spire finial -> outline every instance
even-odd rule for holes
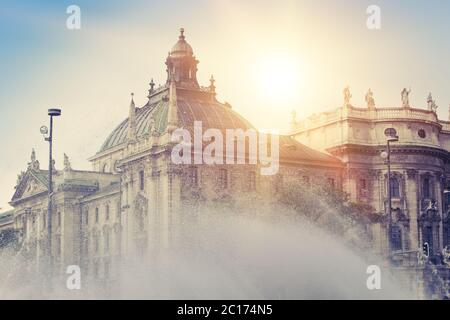
[[[210,80],[210,84],[209,88],[211,92],[215,92],[216,86],[215,88],[214,82],[215,84],[215,80],[212,74]]]
[[[184,40],[185,39],[184,32],[184,28],[180,28],[180,34],[179,38],[180,40]]]
[[[155,84],[153,80],[153,78],[152,78],[149,84],[150,85],[150,89],[148,90],[149,94],[148,97],[150,100],[151,95],[153,94],[155,90],[154,91]]]
[[[136,110],[134,100],[134,93],[131,93],[131,100],[129,112],[128,127],[128,142],[133,144],[136,140]]]

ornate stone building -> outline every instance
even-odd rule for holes
[[[429,245],[431,260],[438,263],[443,248],[450,245],[449,201],[448,196],[450,181],[450,121],[439,120],[436,113],[437,107],[430,94],[427,100],[427,109],[412,108],[409,103],[409,91],[405,89],[401,92],[402,105],[393,107],[376,107],[372,92],[370,88],[366,96],[367,107],[355,107],[350,102],[351,92],[347,87],[344,91],[344,105],[336,109],[311,116],[298,122],[293,118],[291,136],[298,141],[308,146],[331,154],[341,159],[345,166],[343,177],[343,189],[348,192],[354,201],[365,203],[371,206],[379,213],[382,222],[374,225],[377,250],[384,255],[388,255],[391,251],[401,253],[404,259],[409,251],[415,258],[417,250],[421,250],[425,243]],[[392,215],[392,231],[388,233],[387,163],[385,158],[387,149],[386,130],[396,133],[399,141],[390,143]]]
[[[133,98],[128,109],[128,117],[114,129],[96,154],[89,159],[92,163],[93,171],[74,170],[66,156],[63,170],[54,170],[53,218],[52,251],[59,269],[71,264],[81,264],[85,274],[107,279],[124,255],[136,257],[157,253],[161,249],[176,245],[175,241],[184,219],[191,219],[191,213],[187,208],[193,199],[204,201],[223,201],[254,192],[269,195],[273,193],[281,177],[297,174],[308,177],[312,183],[333,183],[336,187],[341,185],[342,163],[334,157],[307,147],[287,136],[279,136],[280,168],[278,174],[271,176],[260,175],[261,163],[251,164],[174,164],[171,160],[171,152],[174,146],[171,135],[176,128],[183,128],[193,132],[195,121],[201,121],[205,129],[212,128],[223,132],[229,129],[254,129],[251,124],[232,109],[231,105],[217,101],[213,77],[209,86],[201,88],[196,77],[198,61],[182,30],[178,40],[166,58],[167,82],[158,88],[151,80],[147,103],[141,107],[136,107]],[[33,258],[37,266],[41,263],[47,234],[46,223],[48,171],[42,170],[33,152],[27,171],[20,175],[11,204],[14,208],[14,226],[20,235],[20,241]]]

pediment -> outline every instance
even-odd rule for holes
[[[47,192],[48,188],[46,184],[46,180],[43,178],[41,173],[35,172],[32,170],[28,170],[23,176],[20,181],[18,185],[16,186],[16,190],[12,198],[12,201],[16,201],[24,199],[45,192]]]

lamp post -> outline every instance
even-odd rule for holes
[[[53,272],[53,267],[52,244],[52,207],[53,185],[53,159],[52,155],[53,139],[53,117],[61,116],[61,110],[59,109],[53,108],[48,110],[48,114],[50,117],[50,130],[46,126],[41,127],[41,132],[44,136],[45,141],[49,142],[49,159],[48,182],[48,201],[47,224],[47,233],[48,237],[47,242],[47,254],[49,265],[48,264],[49,270],[48,269],[49,279],[51,279]]]
[[[386,159],[388,173],[387,186],[388,207],[387,212],[389,220],[388,234],[389,238],[390,250],[392,246],[391,240],[392,216],[392,206],[391,183],[391,171],[390,152],[391,154],[390,145],[391,142],[397,142],[399,139],[396,130],[393,128],[388,128],[383,132],[387,138],[387,152],[382,152],[381,156]]]

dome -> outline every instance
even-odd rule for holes
[[[249,122],[237,113],[232,110],[228,105],[211,100],[209,95],[205,95],[200,93],[193,98],[191,95],[185,96],[178,94],[177,105],[178,127],[190,128],[193,127],[194,121],[201,121],[204,129],[211,128],[216,128],[221,130],[239,128],[246,130],[253,127]],[[138,139],[150,134],[150,125],[153,121],[156,133],[162,133],[166,130],[169,104],[167,100],[161,99],[136,110],[136,135]],[[98,152],[102,153],[125,144],[127,142],[128,122],[128,118],[112,131]]]
[[[188,55],[192,56],[193,54],[193,50],[191,46],[186,42],[184,34],[184,30],[182,27],[180,30],[180,34],[179,39],[175,45],[171,48],[170,55],[173,56],[181,56]]]

